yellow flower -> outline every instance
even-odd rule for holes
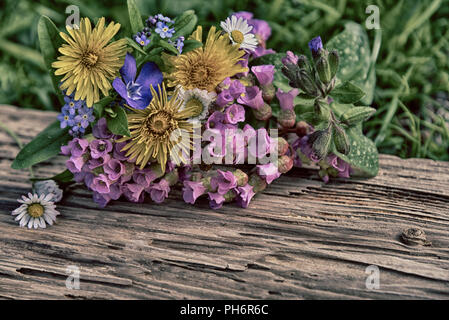
[[[160,165],[164,173],[169,154],[176,164],[187,162],[181,153],[189,154],[192,149],[192,140],[189,138],[193,130],[192,123],[186,120],[194,115],[194,109],[190,108],[186,108],[181,111],[179,110],[183,103],[178,97],[179,89],[175,91],[169,101],[164,83],[162,88],[158,85],[158,95],[152,86],[150,87],[153,98],[149,105],[143,110],[129,108],[134,112],[128,115],[128,122],[131,136],[119,139],[118,142],[129,141],[121,151],[127,151],[126,156],[136,160],[136,165],[140,165],[141,170],[145,167],[148,162],[156,160]]]
[[[164,55],[170,69],[170,72],[166,76],[168,80],[168,86],[175,86],[180,85],[187,90],[191,90],[195,88],[212,92],[218,84],[222,82],[225,78],[233,76],[238,73],[247,71],[247,69],[237,63],[245,53],[243,50],[239,50],[239,45],[232,45],[227,36],[223,36],[220,32],[216,32],[216,28],[212,27],[209,31],[205,44],[200,48],[188,52],[178,56],[174,56]],[[198,41],[202,41],[202,27],[199,26],[190,38]]]
[[[69,36],[61,31],[60,36],[68,43],[63,45],[58,49],[62,55],[58,57],[58,61],[52,62],[52,67],[56,68],[55,75],[65,75],[62,79],[61,90],[67,89],[66,95],[69,95],[75,92],[75,100],[86,100],[87,105],[90,107],[96,102],[100,100],[99,93],[99,89],[106,97],[111,87],[111,80],[117,76],[119,68],[123,65],[124,59],[126,52],[126,40],[123,39],[109,43],[110,41],[120,28],[120,24],[112,22],[105,28],[105,18],[103,17],[98,22],[93,30],[89,18],[81,18],[79,29],[75,29],[69,26],[66,26]]]

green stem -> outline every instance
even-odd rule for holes
[[[0,128],[4,130],[16,143],[19,147],[21,150],[23,147],[23,145],[18,136],[10,129],[5,125],[1,123],[0,124]],[[29,167],[30,177],[34,179],[34,175],[33,171],[32,166]]]

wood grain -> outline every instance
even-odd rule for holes
[[[55,225],[45,230],[30,230],[18,227],[10,213],[17,205],[16,199],[31,190],[27,171],[11,170],[10,165],[18,151],[16,144],[5,132],[0,131],[0,299],[27,299],[43,298],[54,299],[242,299],[449,299],[449,163],[418,159],[403,160],[393,156],[381,155],[379,176],[370,180],[338,180],[325,185],[318,179],[314,169],[297,169],[273,183],[264,193],[257,196],[246,211],[231,204],[215,211],[209,209],[205,200],[191,207],[179,200],[180,192],[175,192],[162,206],[151,203],[138,204],[116,201],[99,211],[85,187],[75,186],[68,190],[58,208],[61,213]],[[10,106],[0,106],[0,121],[15,131],[23,142],[28,141],[56,118],[56,114],[15,108]],[[402,230],[414,227],[424,230],[432,246],[411,246],[402,242],[400,237]],[[50,176],[64,169],[64,158],[58,157],[35,168],[37,176]],[[77,266],[80,270],[80,291],[65,288],[67,266]],[[380,268],[380,289],[366,289],[366,266],[375,265]]]

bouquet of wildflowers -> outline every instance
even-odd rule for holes
[[[66,170],[56,176],[34,184],[35,193],[23,198],[21,207],[13,212],[22,226],[38,228],[53,223],[57,214],[54,203],[62,198],[60,188],[71,182],[83,183],[91,191],[95,202],[104,207],[111,201],[121,198],[133,202],[164,202],[172,189],[181,188],[184,202],[193,204],[200,198],[206,199],[212,209],[220,208],[226,202],[235,202],[245,209],[255,195],[293,167],[315,164],[322,179],[326,182],[332,177],[375,176],[379,170],[376,146],[362,134],[362,123],[376,111],[368,106],[371,102],[374,84],[371,75],[373,71],[366,35],[358,25],[351,23],[325,47],[319,35],[308,43],[310,51],[303,54],[290,52],[280,53],[265,46],[272,32],[266,21],[255,19],[250,12],[237,12],[208,29],[198,25],[195,13],[190,10],[177,17],[167,17],[161,14],[143,17],[133,0],[128,0],[128,7],[131,31],[121,30],[121,25],[101,18],[94,24],[87,18],[81,18],[78,24],[70,25],[61,33],[48,17],[41,17],[38,28],[41,49],[62,106],[58,119],[21,150],[13,164],[13,168],[26,168],[61,153],[67,157]]]

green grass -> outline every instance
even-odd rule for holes
[[[137,1],[142,13],[151,14],[161,12],[167,15],[174,16],[187,9],[195,9],[202,25],[211,25],[227,17],[230,12],[244,10],[253,11],[256,18],[266,19],[274,30],[267,46],[281,52],[290,50],[300,53],[307,51],[307,43],[313,36],[321,35],[325,43],[341,30],[345,21],[352,20],[363,25],[368,16],[365,12],[367,4],[376,4],[380,9],[380,21],[382,29],[382,39],[376,65],[376,87],[373,105],[378,111],[365,126],[366,134],[375,141],[380,152],[394,154],[403,157],[421,157],[449,161],[449,61],[449,0],[377,0],[373,1],[339,0],[326,1],[310,0],[193,0]],[[38,3],[28,0],[14,1],[8,0],[0,5],[0,103],[46,110],[59,110],[60,106],[53,91],[51,81],[45,70],[38,48],[37,33],[37,22],[40,15],[45,14],[62,27],[66,18],[65,7],[70,4],[78,5],[82,15],[92,18],[103,16],[122,23],[125,31],[130,30],[125,1],[111,0],[102,2],[94,1],[42,1]],[[373,48],[375,30],[367,30]]]

